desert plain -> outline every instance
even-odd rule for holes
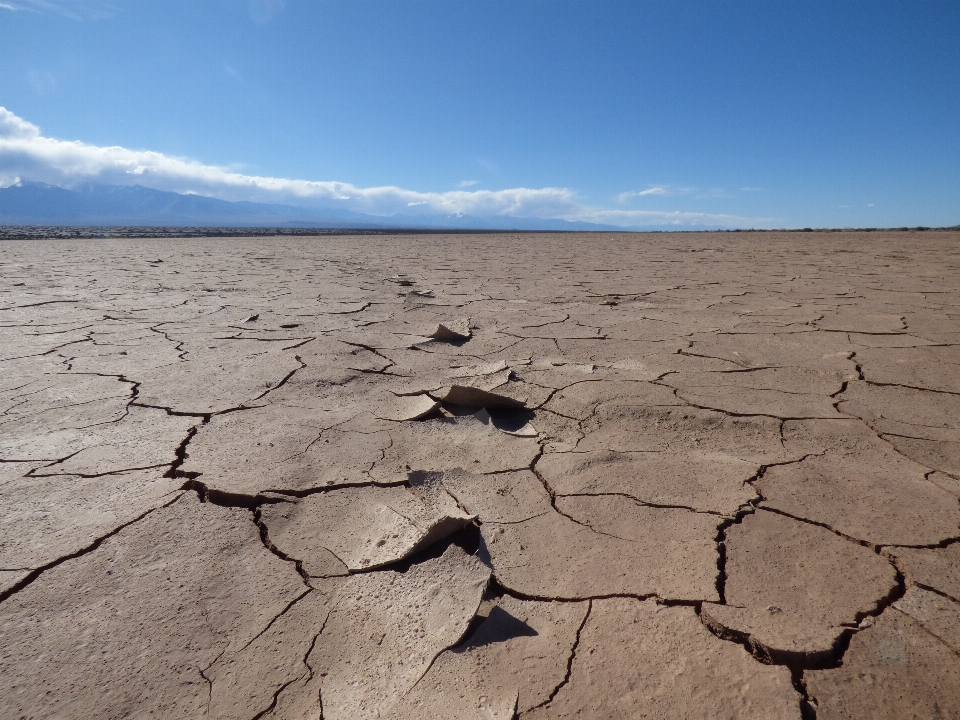
[[[0,719],[210,718],[235,720],[757,718],[959,718],[960,695],[960,233],[956,232],[501,234],[5,241],[0,250]]]

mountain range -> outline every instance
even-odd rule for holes
[[[205,196],[162,191],[138,185],[122,186],[83,182],[69,188],[22,180],[16,184],[0,189],[0,225],[97,226],[260,227],[389,229],[394,228],[513,230],[587,230],[618,231],[624,228],[583,222],[502,216],[478,217],[459,214],[450,215],[412,216],[406,215],[378,216],[343,210],[312,209],[280,204],[270,204],[241,201],[233,202]]]

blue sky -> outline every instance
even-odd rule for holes
[[[84,179],[139,184],[224,197],[340,207],[379,214],[461,212],[579,219],[628,226],[730,226],[751,227],[952,225],[960,222],[960,3],[953,1],[608,2],[580,0],[203,0],[0,0],[0,184],[19,177],[65,184]]]

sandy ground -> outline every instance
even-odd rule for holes
[[[3,242],[0,258],[0,718],[468,719],[551,718],[958,718],[960,702],[960,232],[894,233],[462,235]]]

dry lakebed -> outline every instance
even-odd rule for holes
[[[960,718],[960,232],[728,232],[673,234],[462,234],[197,238],[41,239],[0,243],[0,719],[314,719],[849,719]]]

